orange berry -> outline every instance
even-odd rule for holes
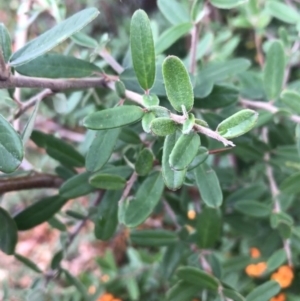
[[[189,210],[187,214],[188,218],[191,220],[195,219],[196,217],[196,211],[194,210]]]
[[[246,267],[245,272],[251,277],[258,277],[262,275],[265,271],[267,269],[267,265],[266,262],[262,262],[255,264],[251,264]]]
[[[286,277],[288,277],[293,278],[294,276],[294,275],[293,271],[291,267],[287,265],[283,265],[285,266],[281,266],[278,270],[278,274],[279,273],[285,276]]]
[[[259,250],[259,249],[252,247],[254,248],[250,248],[250,256],[253,258],[259,258],[261,255],[260,251]]]
[[[284,293],[281,293],[276,296],[275,296],[269,300],[272,301],[286,301],[286,297]]]
[[[286,288],[290,286],[292,282],[293,278],[289,277],[284,276],[286,275],[281,274],[278,272],[271,274],[271,279],[277,281],[281,287],[282,288]]]

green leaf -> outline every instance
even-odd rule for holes
[[[82,172],[84,173],[77,174],[69,179],[63,183],[59,190],[59,193],[62,198],[67,199],[71,199],[86,195],[94,191],[95,187],[91,186],[89,183],[89,179],[91,175],[89,172]]]
[[[258,113],[252,110],[248,109],[244,109],[234,114],[228,118],[222,121],[218,126],[216,131],[222,136],[225,138],[229,139],[237,137],[242,135],[251,130],[254,126],[256,122],[258,117]]]
[[[10,215],[6,210],[1,207],[0,208],[0,250],[5,253],[5,254],[10,255],[14,254],[14,252],[18,239],[17,227],[14,220],[12,219]]]
[[[122,191],[106,191],[104,196],[101,201],[95,220],[94,219],[95,227],[94,232],[97,239],[104,240],[108,240],[112,237],[116,230],[118,225],[118,203],[121,197]]]
[[[233,301],[246,301],[245,298],[236,291],[232,289],[227,288],[223,288],[222,291],[225,297],[226,297],[232,300]]]
[[[218,210],[211,208],[204,208],[204,210],[198,215],[197,219],[197,223],[196,230],[197,228],[196,237],[196,242],[198,246],[202,249],[212,249],[219,238],[221,233],[221,228],[222,224],[220,212]]]
[[[169,157],[169,163],[172,169],[178,170],[182,170],[186,169],[196,156],[200,146],[200,136],[196,133],[193,132],[189,134],[184,134],[180,136],[178,140],[177,140],[173,149]]]
[[[80,30],[98,16],[99,12],[96,8],[87,8],[75,14],[44,33],[29,42],[23,47],[13,54],[10,60],[10,65],[14,67],[24,64],[47,52]]]
[[[193,267],[182,267],[177,270],[176,274],[177,274],[178,278],[188,283],[208,289],[213,291],[217,291],[220,284],[217,278],[197,268]]]
[[[219,181],[217,176],[213,169],[207,164],[203,163],[196,168],[194,169],[194,173],[196,181],[197,186],[200,192],[201,197],[205,204],[209,207],[215,208],[221,206],[223,200],[223,196]]]
[[[182,133],[185,134],[189,134],[192,130],[195,124],[195,118],[194,114],[190,113],[189,112],[188,117],[185,121],[182,126]]]
[[[300,95],[298,92],[290,90],[285,90],[280,94],[281,101],[291,109],[293,113],[300,114]]]
[[[27,258],[19,254],[15,253],[14,255],[16,259],[23,263],[25,265],[32,270],[38,273],[42,273],[42,271],[34,262]]]
[[[123,189],[126,183],[125,179],[121,177],[116,175],[106,174],[102,171],[98,173],[93,175],[89,177],[89,183],[94,187],[99,188],[97,189],[114,190],[118,190]]]
[[[296,24],[299,20],[300,16],[298,12],[291,6],[284,3],[282,3],[278,1],[268,1],[266,4],[266,8],[268,13],[272,16],[286,23],[292,24]]]
[[[192,84],[188,73],[183,63],[178,57],[174,56],[168,56],[164,61],[162,66],[163,74],[165,85],[166,92],[169,100],[174,109],[179,112],[182,112],[182,106],[185,106],[186,110],[189,111],[193,108],[194,101],[194,97]]]
[[[58,195],[53,195],[55,196],[46,197],[37,202],[34,203],[15,215],[14,220],[17,226],[18,230],[27,230],[32,228],[46,221],[52,217],[56,212],[58,212],[67,201],[67,200]]]
[[[59,78],[80,78],[90,76],[95,72],[101,72],[101,69],[94,64],[84,60],[78,59],[74,57],[70,56],[66,56],[58,53],[48,53],[34,59],[27,63],[20,65],[15,68],[17,72],[23,75],[34,77]]]
[[[31,135],[34,128],[35,121],[37,114],[40,102],[37,102],[35,105],[34,109],[24,129],[22,134],[22,138],[23,146],[25,146],[27,142],[30,138]]]
[[[178,128],[177,123],[170,118],[166,117],[158,117],[160,118],[156,118],[151,122],[150,127],[151,131],[154,135],[161,136],[166,136],[174,133],[177,129]]]
[[[300,156],[300,126],[299,122],[296,126],[295,132],[296,144],[299,158]]]
[[[177,236],[174,232],[166,230],[132,230],[130,233],[130,239],[132,243],[141,246],[158,247],[163,246],[167,246],[175,243],[179,240]]]
[[[182,23],[180,24],[179,24],[169,28],[160,35],[155,44],[155,49],[156,55],[163,53],[166,50],[172,45],[180,38],[188,33],[192,29],[193,25],[190,23]]]
[[[85,160],[83,156],[72,146],[61,139],[55,137],[51,135],[46,135],[45,138],[46,147],[46,151],[49,156],[62,163],[62,165],[69,167],[83,167],[84,165]]]
[[[169,157],[180,135],[180,133],[176,132],[166,137],[163,148],[162,165],[162,173],[165,184],[168,188],[172,190],[176,190],[180,188],[183,184],[185,178],[186,172],[186,170],[178,171],[171,169],[169,162]]]
[[[283,46],[280,41],[274,41],[270,46],[267,52],[266,56],[266,60],[265,67],[263,73],[264,86],[265,90],[268,100],[274,100],[278,98],[282,88],[284,78],[285,66],[285,55]]]
[[[189,22],[190,20],[189,14],[187,10],[183,4],[177,1],[173,0],[174,1],[164,0],[158,0],[157,3],[159,9],[164,16],[171,24],[176,25],[182,23]]]
[[[191,170],[195,168],[205,161],[208,157],[209,153],[207,149],[208,148],[203,147],[199,147],[198,151],[195,157],[188,167],[188,170]]]
[[[212,5],[218,8],[223,9],[231,9],[247,2],[249,1],[247,0],[211,0]]]
[[[0,23],[0,51],[2,51],[4,59],[4,60],[6,63],[8,62],[12,52],[11,47],[11,39],[8,30],[3,23]]]
[[[86,289],[82,282],[77,278],[70,274],[67,270],[63,269],[62,270],[64,273],[68,282],[72,285],[76,287],[76,288],[81,295],[84,301],[89,301],[90,299],[90,298]]]
[[[213,109],[222,108],[233,104],[237,102],[238,98],[239,90],[234,87],[230,85],[227,85],[223,84],[221,85],[214,85],[213,89],[209,95],[203,98],[198,98],[196,94],[195,97],[195,101],[194,106],[198,108],[205,109]]]
[[[285,250],[283,249],[279,249],[270,256],[267,261],[267,270],[268,272],[272,272],[274,271],[286,262],[287,259]]]
[[[61,250],[57,252],[56,252],[53,257],[51,261],[51,265],[50,265],[52,270],[58,269],[60,266],[60,264],[64,257],[64,252],[65,251]]]
[[[266,282],[261,285],[258,286],[251,291],[246,297],[246,301],[268,301],[274,296],[279,293],[281,289],[279,285],[276,281],[271,280]]]
[[[10,173],[14,171],[18,168],[22,161],[23,157],[23,147],[22,142],[20,136],[16,132],[8,121],[0,114],[0,171],[6,173]]]
[[[167,300],[170,301],[176,301],[189,300],[193,297],[194,297],[196,293],[200,290],[198,286],[190,284],[190,283],[183,281],[179,281],[167,291]]]
[[[115,90],[117,94],[120,98],[125,99],[126,97],[126,88],[124,84],[121,80],[117,80],[115,83]]]
[[[142,10],[137,10],[133,15],[131,20],[130,33],[130,37],[132,60],[133,64],[136,75],[140,85],[145,91],[149,90],[153,86],[155,78],[155,53],[151,27],[150,22],[146,13]]]
[[[159,106],[159,98],[154,94],[144,94],[143,97],[143,102],[146,107],[157,106]]]
[[[71,36],[72,41],[73,41],[78,45],[90,48],[95,48],[98,46],[98,42],[94,39],[84,33],[80,32],[77,32]]]
[[[94,112],[84,118],[83,123],[84,126],[90,129],[98,130],[102,130],[120,127],[134,123],[138,121],[143,117],[144,113],[143,109],[138,106],[130,105],[125,105]]]
[[[164,183],[160,172],[155,172],[148,176],[139,188],[136,194],[134,199],[123,201],[126,202],[122,210],[124,211],[123,216],[123,223],[128,227],[135,227],[145,221],[152,213],[154,209],[160,200],[164,187]]]
[[[236,210],[246,215],[253,217],[266,217],[270,215],[272,209],[270,205],[256,201],[248,200],[241,200],[237,202],[234,205],[235,210]]]
[[[88,171],[94,172],[102,168],[109,159],[113,151],[119,136],[120,132],[120,128],[115,128],[117,129],[112,129],[108,130],[98,131],[87,153],[86,157],[85,166]]]
[[[141,176],[145,176],[152,170],[153,164],[154,159],[152,151],[150,149],[144,148],[139,154],[136,161],[135,166],[135,170],[137,174]]]
[[[288,177],[281,183],[280,187],[280,191],[287,194],[298,194],[300,191],[300,187],[299,183],[300,179],[300,172],[297,172]]]
[[[119,136],[119,139],[126,143],[127,144],[131,144],[140,145],[141,141],[141,140],[138,133],[132,129],[127,127],[123,127]]]

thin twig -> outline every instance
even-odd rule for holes
[[[42,78],[22,76],[10,76],[6,81],[0,81],[0,89],[6,89],[19,87],[22,88],[48,88],[55,92],[70,89],[82,89],[96,87],[104,87],[107,81],[103,78],[90,78],[68,79],[56,79]]]
[[[254,39],[257,55],[257,60],[261,68],[263,68],[264,64],[264,57],[261,46],[261,37],[255,30],[254,35]]]
[[[135,172],[133,172],[130,178],[127,182],[126,186],[121,197],[119,201],[119,205],[120,204],[125,201],[125,200],[128,196],[132,188],[132,187],[136,181],[138,177],[138,174]]]
[[[240,99],[239,103],[240,102],[243,105],[247,107],[257,108],[258,109],[262,109],[270,112],[274,114],[278,112],[279,110],[277,107],[268,102],[256,101],[245,99]],[[296,123],[300,123],[300,116],[296,115],[292,114],[294,115],[290,115],[289,118],[290,120]]]
[[[164,200],[163,202],[164,206],[165,209],[167,213],[171,219],[175,226],[178,231],[181,228],[178,222],[177,221],[176,215],[170,206],[168,202]]]
[[[5,80],[7,80],[9,77],[9,72],[4,59],[3,53],[1,47],[0,48],[0,81]]]
[[[34,174],[30,176],[14,177],[6,179],[1,179],[0,182],[0,194],[6,193],[7,192],[24,190],[31,189],[54,188],[59,188],[63,182],[64,181],[60,177],[49,174],[34,173]]]
[[[99,54],[118,74],[121,74],[124,70],[124,69],[114,58],[107,50],[108,49],[102,49]]]
[[[195,23],[191,31],[191,37],[190,56],[190,67],[189,69],[191,74],[195,75],[196,71],[197,63],[197,51],[198,39],[200,28],[200,23],[197,23],[196,25]]]

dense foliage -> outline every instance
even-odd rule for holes
[[[12,256],[34,272],[32,286],[21,296],[27,300],[125,301],[129,300],[212,301],[300,301],[299,273],[300,237],[298,199],[300,191],[300,85],[298,68],[300,61],[299,23],[300,7],[298,1],[246,0],[157,0],[157,7],[148,14],[141,8],[119,20],[114,35],[99,31],[99,9],[94,7],[80,9],[66,17],[66,7],[53,0],[28,7],[32,24],[38,24],[28,42],[15,49],[19,36],[12,34],[11,25],[0,24],[0,172],[0,191],[3,195],[0,210],[0,242],[1,256]],[[46,222],[60,234],[60,240],[47,268],[17,252],[18,232],[30,230]],[[93,241],[107,241],[104,254],[93,259],[94,268],[74,275],[65,267],[73,244],[91,233]],[[8,284],[0,297],[8,299],[16,293]],[[57,24],[40,29],[43,19],[50,16]],[[124,10],[127,1],[112,3],[102,1],[114,8]]]

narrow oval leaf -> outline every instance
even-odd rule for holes
[[[90,297],[87,291],[87,290],[84,285],[78,278],[74,276],[68,271],[64,269],[61,269],[64,273],[66,277],[66,278],[70,284],[75,286],[75,287],[82,297],[82,300],[87,301],[91,300],[90,299]]]
[[[274,17],[286,23],[292,24],[296,24],[299,20],[300,16],[298,12],[291,6],[284,3],[282,3],[278,1],[268,1],[266,4],[266,8],[268,13]]]
[[[71,36],[71,39],[78,45],[79,45],[90,48],[96,48],[98,46],[98,42],[94,39],[82,32],[77,32]]]
[[[99,188],[97,189],[114,190],[119,190],[124,188],[126,183],[126,180],[120,176],[102,173],[92,175],[89,179],[89,183],[94,187]]]
[[[184,281],[180,281],[173,286],[167,291],[167,300],[170,301],[174,301],[191,300],[194,295],[199,291],[199,289],[198,285],[196,286]]]
[[[1,207],[0,208],[0,250],[6,254],[9,255],[15,254],[14,253],[18,238],[18,234],[17,232],[18,230],[15,222],[7,211]]]
[[[34,203],[15,215],[14,220],[17,226],[18,230],[27,230],[32,228],[46,221],[52,217],[56,212],[58,212],[67,201],[67,200],[58,195],[54,195],[56,196],[46,197],[39,201]]]
[[[282,265],[287,261],[287,258],[286,253],[284,249],[280,249],[275,252],[268,258],[267,263],[267,270],[268,272],[272,272],[274,271]]]
[[[88,171],[94,172],[102,168],[109,159],[112,153],[119,136],[120,132],[120,127],[115,129],[106,130],[97,132],[96,136],[91,145],[87,153],[86,157],[85,166]]]
[[[134,199],[127,201],[123,208],[124,214],[123,223],[128,227],[135,227],[145,221],[149,217],[160,200],[164,187],[164,183],[160,172],[155,172],[146,178],[146,179],[139,188],[136,194]]]
[[[200,137],[197,133],[193,133],[181,135],[178,140],[177,140],[169,158],[169,163],[171,167],[172,168],[176,170],[182,170],[186,169],[196,156],[200,146]]]
[[[231,300],[234,301],[246,301],[245,298],[236,291],[232,289],[227,288],[223,288],[222,291],[224,295],[225,296]]]
[[[223,137],[228,139],[237,137],[242,135],[249,131],[254,127],[258,117],[258,113],[254,111],[249,109],[245,109],[238,112],[221,122],[218,126],[216,130]]]
[[[34,59],[27,63],[20,65],[15,68],[17,72],[23,75],[34,77],[59,78],[80,78],[90,76],[95,72],[101,72],[101,69],[93,63],[70,56],[66,56],[58,53],[48,53]]]
[[[59,193],[61,197],[67,199],[71,199],[86,195],[94,191],[95,189],[94,187],[90,185],[88,180],[91,175],[89,172],[84,172],[80,174],[77,174],[69,179],[63,183],[59,190]]]
[[[194,114],[190,113],[189,115],[188,113],[188,117],[185,121],[182,126],[182,133],[185,134],[189,134],[192,130],[195,124],[195,119],[196,121]]]
[[[272,209],[270,205],[262,203],[257,201],[246,200],[243,200],[239,201],[234,204],[234,208],[238,211],[246,215],[253,217],[266,217],[270,216]]]
[[[300,192],[300,187],[299,183],[300,179],[300,172],[297,172],[288,177],[281,183],[280,187],[280,191],[287,194],[296,194]]]
[[[193,25],[190,23],[182,23],[180,24],[179,24],[169,28],[160,35],[155,44],[155,47],[156,55],[160,54],[170,47],[172,45],[180,38],[186,34],[192,29]]]
[[[289,107],[293,112],[293,113],[300,114],[300,95],[298,92],[290,90],[285,90],[281,93],[280,97],[283,103]]]
[[[266,59],[265,67],[263,73],[263,79],[265,91],[267,96],[268,100],[274,100],[278,98],[282,88],[284,78],[285,66],[285,55],[283,46],[280,41],[274,41],[270,46],[267,52]]]
[[[186,172],[186,170],[177,171],[172,169],[171,168],[169,162],[169,157],[180,135],[180,133],[174,133],[174,134],[167,136],[164,142],[163,150],[162,163],[162,173],[164,180],[165,184],[168,188],[172,190],[176,190],[180,188],[183,184],[185,178]]]
[[[153,154],[150,149],[144,148],[139,154],[136,161],[135,166],[135,170],[138,175],[142,176],[146,176],[151,170],[153,166],[154,157]]]
[[[23,47],[13,54],[10,60],[10,65],[14,67],[24,64],[45,53],[52,49],[59,44],[80,30],[98,16],[99,12],[96,8],[87,8],[75,14],[44,33],[36,38],[32,40]]]
[[[244,3],[248,2],[248,0],[211,0],[212,5],[218,8],[225,9],[230,9],[238,6]]]
[[[175,25],[188,22],[190,21],[189,13],[184,5],[178,1],[172,0],[174,1],[166,0],[158,0],[157,3],[159,9],[164,16],[171,24]]]
[[[214,291],[217,291],[220,284],[217,278],[197,268],[193,267],[182,267],[178,269],[176,273],[178,277],[179,278],[184,281],[191,284],[198,285],[201,287]]]
[[[246,297],[246,301],[268,301],[273,297],[280,292],[281,289],[279,285],[276,281],[271,280],[266,282],[261,285],[258,286],[251,291]]]
[[[40,102],[37,102],[29,119],[24,129],[22,134],[22,138],[23,146],[25,146],[31,135],[34,127],[35,121],[37,114]]]
[[[8,62],[12,52],[11,47],[12,49],[11,39],[8,30],[3,23],[0,23],[0,52],[2,49],[3,56],[6,63]]]
[[[159,97],[158,99],[157,95],[153,94],[144,94],[143,97],[143,102],[146,107],[157,106],[159,106]]]
[[[298,156],[300,156],[300,126],[299,122],[296,126],[295,133],[296,145],[298,153]]]
[[[34,262],[27,258],[19,254],[15,253],[14,255],[17,260],[18,260],[28,267],[32,270],[38,273],[42,273],[42,271]]]
[[[20,136],[16,132],[8,121],[0,114],[0,171],[6,173],[10,173],[14,171],[18,168],[22,161],[23,157],[23,145]]]
[[[60,268],[60,264],[63,259],[64,255],[64,251],[63,250],[59,250],[61,251],[56,252],[52,258],[51,262],[51,266],[50,264],[52,270],[58,269]]]
[[[136,244],[140,246],[145,246],[154,247],[167,246],[175,243],[179,240],[177,236],[174,232],[166,230],[134,230],[130,232],[130,239],[133,244]]]
[[[196,181],[197,186],[200,192],[201,197],[205,204],[209,207],[215,208],[221,206],[223,200],[223,196],[218,177],[214,171],[208,164],[204,163],[194,169],[194,173]]]
[[[189,111],[193,108],[194,101],[194,97],[192,84],[188,73],[183,63],[178,57],[174,56],[168,56],[164,61],[162,66],[163,74],[165,85],[166,92],[169,100],[174,109],[179,112],[182,112],[182,106],[185,106],[186,110]]]
[[[99,208],[98,206],[98,211],[94,221],[95,225],[94,231],[96,238],[104,241],[110,239],[116,231],[118,224],[118,203],[121,197],[122,191],[107,191],[102,199]]]
[[[195,157],[188,167],[188,170],[191,170],[195,168],[205,161],[208,158],[209,152],[206,147],[200,147]]]
[[[222,224],[220,212],[218,210],[211,208],[204,208],[204,210],[198,215],[197,219],[197,223],[196,230],[197,228],[196,237],[196,242],[198,246],[202,249],[212,249],[219,238],[220,237]]]
[[[138,121],[143,117],[144,113],[143,109],[138,106],[130,105],[123,105],[125,106],[120,106],[103,110],[96,112],[92,113],[84,118],[83,123],[84,126],[90,129],[98,130],[102,130],[120,127],[134,123]]]
[[[44,137],[44,141],[47,154],[51,157],[58,161],[63,165],[69,167],[83,167],[84,165],[85,160],[84,158],[73,146],[66,142],[61,139],[55,137],[51,135],[45,135]]]
[[[158,136],[166,136],[174,133],[177,129],[177,123],[170,118],[166,117],[160,117],[158,118],[157,118],[152,121],[150,126],[151,130],[152,133]]]
[[[155,78],[155,54],[154,45],[151,27],[150,22],[146,13],[142,10],[137,10],[133,15],[131,21],[130,33],[130,37],[132,60],[133,64],[136,75],[140,85],[145,91],[149,90],[153,86]]]
[[[151,124],[152,122],[155,118],[155,114],[152,112],[148,112],[146,113],[145,113],[142,119],[142,125],[143,129],[146,133],[150,133],[151,131]]]

